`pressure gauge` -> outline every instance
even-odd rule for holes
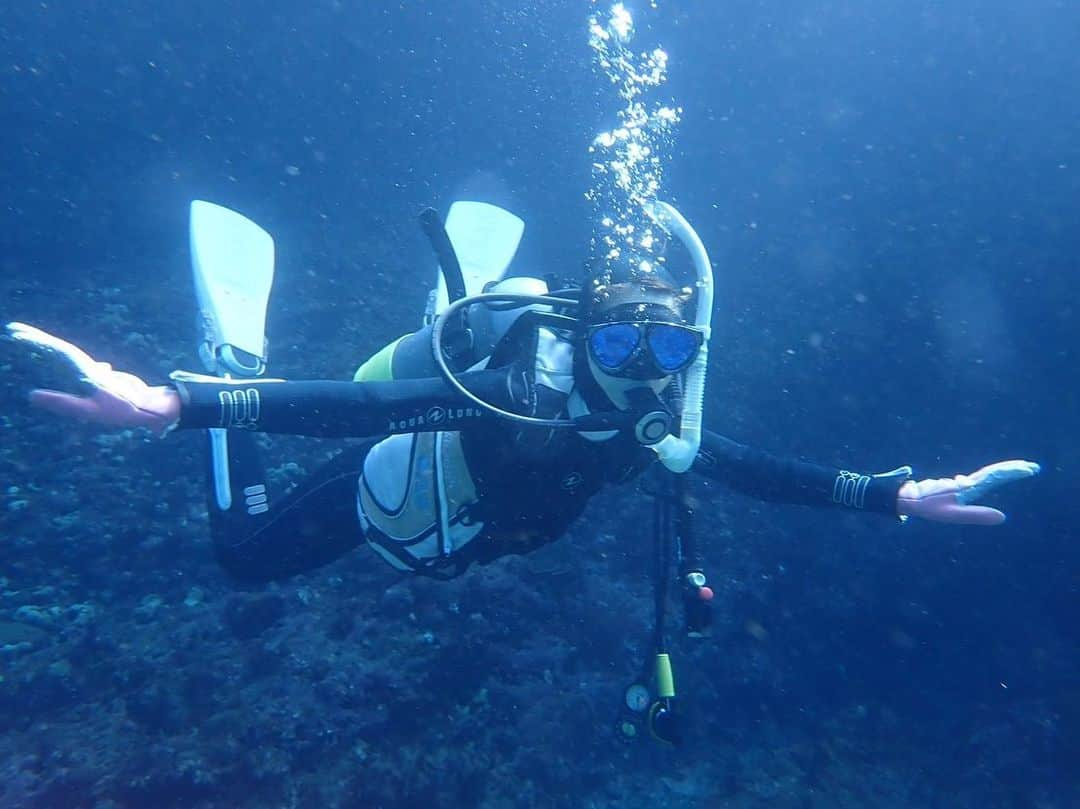
[[[636,713],[642,713],[647,710],[651,700],[651,696],[647,687],[639,682],[631,685],[626,689],[624,697],[627,708]]]

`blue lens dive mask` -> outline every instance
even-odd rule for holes
[[[595,325],[587,328],[586,339],[589,355],[599,370],[610,376],[642,380],[662,378],[684,370],[691,364],[701,348],[703,335],[700,330],[681,324],[647,321],[643,322],[620,321]]]

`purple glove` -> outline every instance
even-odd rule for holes
[[[1002,524],[1007,516],[997,509],[971,504],[993,489],[1012,481],[1033,476],[1039,473],[1041,467],[1036,463],[1019,460],[1008,460],[986,466],[969,475],[958,475],[952,478],[905,482],[898,491],[897,512],[902,517],[915,517],[938,522],[987,526]]]
[[[134,375],[116,371],[107,363],[97,362],[75,345],[26,324],[11,322],[5,328],[12,339],[29,344],[34,347],[59,353],[71,363],[83,381],[93,386],[95,390],[89,397],[82,397],[52,390],[39,389],[31,391],[29,397],[32,404],[59,416],[78,419],[106,426],[129,428],[143,427],[164,435],[179,422],[180,400],[175,390],[166,386],[151,387]]]

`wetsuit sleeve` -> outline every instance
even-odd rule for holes
[[[723,483],[742,493],[762,500],[816,506],[833,506],[874,512],[896,516],[897,492],[908,476],[907,469],[878,476],[830,467],[793,459],[784,459],[740,444],[716,433],[705,431],[693,469],[704,476]]]
[[[195,428],[245,429],[259,432],[322,437],[360,437],[441,430],[468,430],[489,424],[494,418],[437,378],[371,382],[255,380],[224,380],[211,377],[188,377],[177,379],[172,380],[181,398],[180,429]],[[473,394],[504,408],[522,409],[524,392],[516,391],[513,375],[504,370],[464,373],[459,379]]]

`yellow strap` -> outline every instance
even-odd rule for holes
[[[361,365],[354,374],[353,381],[357,382],[380,381],[393,381],[392,364],[393,355],[397,346],[407,335],[403,335],[377,352]]]
[[[659,653],[656,658],[656,669],[657,693],[660,698],[675,698],[675,691],[673,673],[669,656],[667,653]]]

